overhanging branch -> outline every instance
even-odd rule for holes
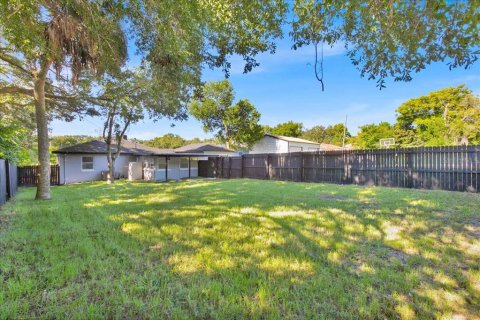
[[[3,54],[0,50],[0,60],[1,60],[7,63],[31,77],[33,77],[33,73],[28,70],[24,68],[19,60],[11,56]]]

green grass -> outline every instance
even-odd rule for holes
[[[198,181],[153,183],[117,182],[114,186],[98,182],[52,188],[54,201],[34,202],[34,188],[22,189],[15,200],[0,210],[0,318],[291,318],[450,318],[462,316],[466,319],[479,318],[480,302],[480,196],[473,194],[414,190],[248,180]]]

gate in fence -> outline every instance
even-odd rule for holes
[[[346,184],[387,186],[409,188],[437,189],[457,191],[480,192],[480,146],[457,146],[453,147],[408,148],[392,149],[366,150],[331,151],[294,153],[282,154],[250,154],[239,157],[219,157],[211,158],[207,161],[199,161],[199,175],[206,177],[231,178],[247,178],[315,182],[328,182]]]

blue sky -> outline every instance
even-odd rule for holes
[[[386,89],[379,90],[376,86],[376,82],[361,78],[358,71],[348,60],[342,45],[324,49],[324,75],[325,91],[323,92],[315,77],[313,69],[314,51],[313,47],[308,47],[295,51],[290,49],[291,45],[288,39],[284,39],[279,44],[276,55],[262,54],[257,58],[261,65],[248,74],[243,74],[243,64],[239,58],[233,57],[230,80],[236,92],[236,99],[248,98],[262,114],[261,123],[273,126],[278,123],[291,120],[303,123],[306,129],[316,125],[327,125],[343,122],[348,114],[348,127],[350,132],[355,134],[361,125],[383,121],[395,122],[395,109],[404,101],[445,87],[465,84],[477,94],[480,94],[480,62],[467,70],[461,68],[450,71],[446,64],[435,64],[415,75],[413,81],[405,83],[388,80]],[[189,139],[194,137],[207,138],[213,135],[203,131],[199,122],[190,117],[187,121],[177,122],[162,120],[155,122],[147,120],[132,126],[128,132],[129,138],[148,139],[168,133],[174,133]],[[76,121],[69,123],[54,121],[50,125],[52,135],[81,134],[98,136],[101,132],[102,118],[87,118],[82,121]],[[204,80],[219,80],[225,78],[221,70],[206,69],[203,75]]]

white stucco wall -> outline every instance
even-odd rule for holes
[[[268,136],[264,136],[264,137],[254,144],[252,148],[249,153],[251,154],[268,153],[285,153],[294,152],[319,151],[321,148],[319,144],[304,143],[300,142],[295,142],[283,140]]]
[[[104,154],[97,155],[85,154],[67,154],[63,155],[59,155],[58,160],[60,168],[60,182],[63,184],[67,184],[88,181],[101,180],[101,171],[107,171],[108,167],[107,156]],[[133,159],[128,155],[120,155],[118,159],[115,162],[115,174],[126,178],[128,174],[128,162]],[[93,156],[93,170],[82,170],[82,156]]]
[[[253,154],[264,153],[287,153],[288,151],[288,142],[284,140],[276,139],[272,137],[268,136],[265,136],[262,138],[252,146],[252,148],[249,153]]]
[[[79,182],[101,180],[101,171],[108,171],[107,155],[71,154],[57,156],[60,168],[60,182],[64,184],[77,183]],[[177,180],[189,177],[189,172],[188,168],[184,169],[180,169],[180,157],[170,157],[168,164],[168,179],[175,179]],[[137,157],[121,155],[115,162],[115,171],[117,175],[128,178],[129,162],[137,161]],[[93,156],[94,159],[93,170],[82,170],[82,156]],[[198,175],[198,159],[191,157],[190,177],[197,177]],[[152,179],[159,181],[165,181],[165,169],[155,168]],[[141,171],[143,167],[142,163],[148,159],[153,159],[156,157],[138,157],[140,176],[141,180]]]
[[[319,144],[314,144],[295,142],[291,142],[290,140],[289,145],[289,152],[299,152],[304,151],[302,152],[311,151],[320,151],[320,147],[321,148]]]

